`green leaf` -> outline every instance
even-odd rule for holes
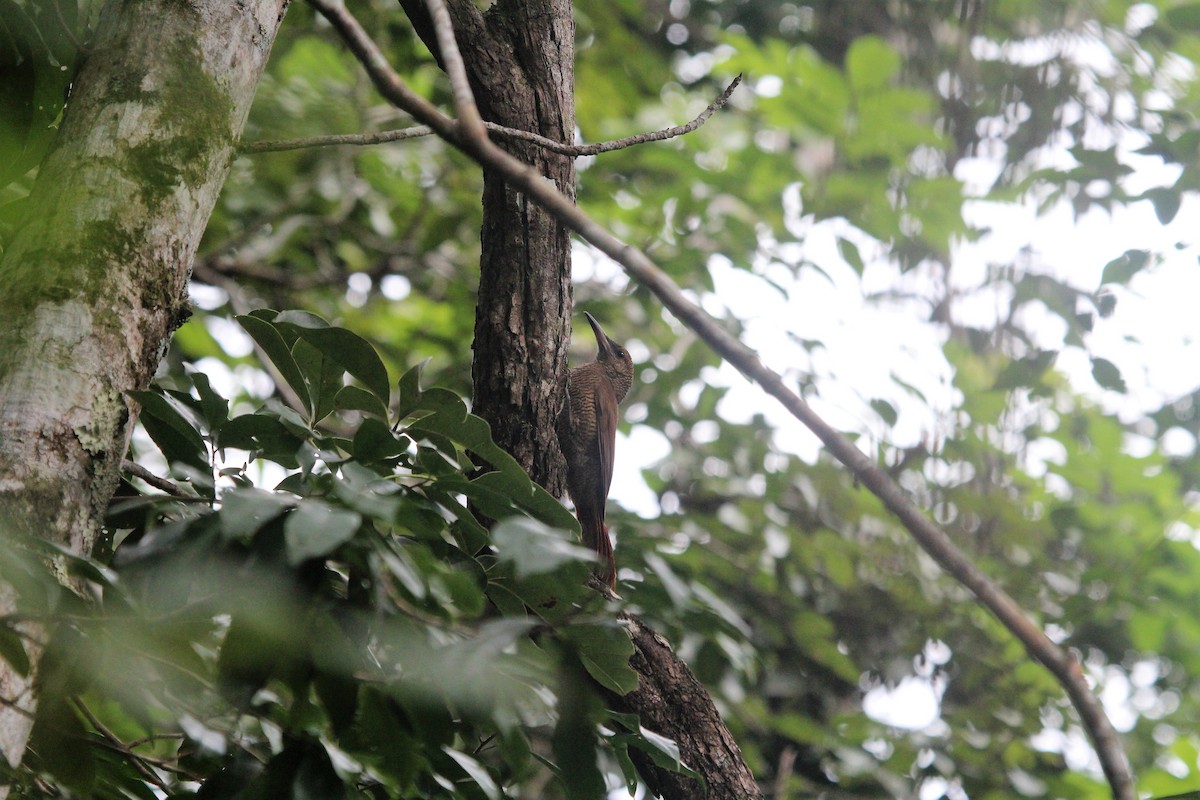
[[[284,311],[275,320],[276,325],[292,325],[298,336],[323,354],[334,364],[357,379],[386,406],[390,399],[390,381],[386,368],[375,349],[369,342],[357,334],[343,328],[331,327],[320,318],[306,312]]]
[[[208,376],[200,372],[192,372],[190,376],[200,398],[200,407],[210,430],[217,430],[228,418],[228,402],[212,388]]]
[[[291,796],[292,800],[336,800],[347,797],[346,787],[342,780],[334,769],[328,753],[324,748],[315,745],[308,748],[296,772],[293,782]]]
[[[307,559],[324,557],[352,538],[362,523],[362,516],[355,512],[336,508],[318,500],[304,500],[289,514],[284,524],[284,533],[288,562],[294,567]]]
[[[683,763],[678,745],[674,740],[656,733],[643,726],[639,726],[636,733],[628,733],[618,734],[614,737],[647,753],[658,767],[682,774],[697,780],[703,780],[701,775]]]
[[[992,391],[1005,391],[1021,387],[1035,386],[1039,383],[1042,375],[1050,368],[1057,356],[1057,351],[1045,350],[1038,350],[1032,355],[1009,363],[1000,374],[992,386]]]
[[[1179,210],[1182,198],[1182,193],[1178,187],[1166,188],[1160,187],[1146,191],[1145,195],[1153,204],[1157,218],[1161,224],[1166,225],[1173,221]]]
[[[885,400],[876,398],[870,401],[871,408],[875,411],[888,426],[894,426],[898,420],[898,414],[893,405]]]
[[[591,800],[605,795],[605,780],[597,762],[598,741],[597,728],[593,715],[600,710],[595,694],[589,690],[587,677],[577,662],[567,656],[562,665],[562,673],[557,692],[558,719],[554,729],[551,741],[557,776],[561,780],[567,800]]]
[[[147,432],[170,462],[182,462],[205,472],[210,470],[207,450],[201,433],[185,415],[176,402],[155,391],[132,391],[127,394],[142,406],[139,418]]]
[[[226,541],[250,537],[269,522],[297,503],[297,499],[289,495],[252,488],[238,488],[223,494],[221,498],[221,508],[219,513],[221,534]]]
[[[402,419],[419,406],[422,400],[422,391],[420,387],[420,374],[430,359],[426,359],[404,372],[398,384],[398,396],[397,417]]]
[[[901,57],[884,40],[876,36],[868,35],[854,39],[846,55],[846,73],[851,87],[859,92],[878,90],[887,87],[901,66]]]
[[[39,700],[37,718],[31,737],[29,748],[37,755],[42,766],[68,787],[83,797],[91,796],[97,773],[95,750],[80,744],[89,739],[88,732],[72,705],[71,697],[61,692],[44,692]]]
[[[498,523],[492,531],[492,538],[498,552],[499,559],[513,563],[517,578],[525,578],[530,576],[554,571],[566,562],[593,562],[597,559],[592,551],[574,543],[574,536],[565,531],[549,527],[539,521],[524,517],[510,517]]]
[[[634,652],[634,646],[627,630],[616,622],[573,625],[563,630],[562,637],[576,645],[580,659],[589,674],[604,687],[620,695],[624,695],[636,689],[638,685],[637,673],[629,666],[629,660]]]
[[[303,374],[294,359],[291,348],[285,341],[272,323],[254,315],[236,316],[238,321],[256,343],[290,388],[302,398],[308,399],[309,394],[308,387]],[[310,405],[308,411],[314,410]]]
[[[343,385],[344,370],[319,350],[299,337],[292,346],[292,353],[295,361],[305,378],[311,413],[311,422],[314,423],[328,416],[335,409],[335,397]]]
[[[627,741],[611,737],[610,742],[619,767],[626,782],[627,793],[634,797],[641,779],[636,767],[629,755]]]
[[[1106,265],[1103,271],[1101,282],[1103,284],[1115,283],[1124,285],[1149,262],[1150,252],[1145,250],[1130,249]]]
[[[1117,366],[1107,359],[1092,356],[1092,375],[1099,385],[1106,389],[1121,392],[1125,392],[1127,388]]]
[[[218,444],[221,448],[231,447],[245,450],[272,460],[287,468],[294,469],[299,466],[296,455],[304,442],[287,428],[278,417],[263,413],[242,415],[234,418],[224,425],[219,433]]]
[[[472,757],[449,746],[443,746],[442,750],[462,768],[489,800],[499,800],[501,793],[499,787],[483,765]]]
[[[858,246],[848,239],[842,238],[838,238],[838,250],[844,260],[854,269],[857,274],[861,276],[864,270],[864,264]]]
[[[354,385],[347,385],[338,390],[334,400],[336,409],[357,411],[373,416],[385,422],[388,420],[387,408],[374,394]]]
[[[382,421],[373,417],[367,417],[355,432],[352,445],[355,459],[364,464],[388,460],[407,452],[411,442],[406,436],[398,436]]]
[[[496,471],[486,473],[474,479],[472,483],[477,486],[489,488],[506,496],[519,506],[532,514],[539,520],[550,527],[570,532],[573,542],[579,539],[579,528],[577,519],[560,501],[540,486],[533,483],[523,471],[517,474],[510,470],[504,472]]]
[[[1200,33],[1200,2],[1173,6],[1165,12],[1164,19],[1169,26],[1182,33],[1188,33],[1195,34]]]
[[[394,779],[401,790],[411,786],[425,765],[421,752],[421,742],[412,735],[411,724],[394,701],[372,688],[363,688],[360,705],[361,709],[357,722],[361,737],[371,744],[373,753],[378,758],[377,766]]]

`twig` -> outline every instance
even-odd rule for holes
[[[159,489],[174,497],[193,499],[196,497],[186,492],[175,483],[159,476],[132,460],[127,459],[122,461],[122,470],[142,480],[149,485]]]
[[[141,745],[166,740],[182,740],[186,738],[185,733],[175,732],[173,733],[164,733],[152,734],[135,739],[128,742],[127,746],[131,748],[135,748]]]
[[[533,132],[510,128],[487,120],[482,123],[489,133],[499,137],[525,141],[562,155],[573,157],[592,156],[647,143],[661,141],[688,134],[702,126],[717,111],[724,107],[744,77],[739,73],[722,93],[697,116],[687,123],[658,130],[640,133],[617,139],[594,143],[576,145],[562,143]],[[246,154],[287,151],[297,149],[343,145],[366,146],[399,141],[431,135],[435,133],[427,124],[402,129],[371,133],[315,136],[295,139],[252,142],[241,145],[239,151]]]
[[[239,152],[245,154],[254,154],[268,152],[279,152],[297,149],[346,145],[362,146],[380,144],[427,136],[434,132],[427,126],[415,126],[408,128],[372,133],[327,135],[281,140],[268,140],[243,143],[238,148]]]
[[[112,749],[125,755],[136,771],[146,780],[161,789],[166,789],[166,783],[148,764],[95,716],[79,696],[75,696],[72,701],[89,722],[105,739]]]
[[[1134,800],[1136,796],[1131,770],[1117,734],[1089,688],[1077,658],[1050,640],[1022,608],[955,546],[948,535],[928,519],[881,467],[864,454],[846,437],[826,423],[800,396],[790,389],[779,374],[763,365],[756,353],[729,333],[683,294],[679,287],[639,249],[625,242],[594,221],[533,169],[488,141],[463,137],[459,127],[425,100],[411,91],[391,68],[383,54],[346,9],[327,0],[310,0],[311,5],[328,19],[363,66],[381,94],[463,150],[557,217],[559,221],[618,263],[640,283],[650,290],[678,319],[698,334],[711,348],[778,401],[820,438],[831,453],[899,519],[919,545],[957,580],[971,590],[980,601],[1064,687],[1091,738],[1107,780],[1116,800]]]
[[[784,747],[779,757],[774,780],[772,797],[776,800],[785,800],[789,796],[788,785],[793,774],[797,753],[796,748],[789,744]]]

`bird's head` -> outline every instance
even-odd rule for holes
[[[598,345],[597,363],[601,364],[605,373],[612,383],[618,402],[622,401],[632,386],[633,376],[633,362],[627,349],[619,343],[608,337],[594,317],[589,312],[583,312],[593,331]]]

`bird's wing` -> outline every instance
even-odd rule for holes
[[[613,476],[615,445],[615,435],[618,421],[616,399],[612,394],[601,391],[596,391],[594,397],[596,416],[596,435],[601,467],[601,475],[599,507],[604,508]]]

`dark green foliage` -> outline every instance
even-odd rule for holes
[[[240,414],[203,379],[177,375],[169,387],[138,395],[161,453],[197,496],[123,495],[114,502],[113,524],[123,526],[115,560],[121,576],[83,558],[70,561],[106,589],[104,606],[63,619],[43,669],[45,691],[29,766],[49,785],[84,796],[116,797],[130,785],[156,784],[176,796],[195,775],[200,797],[309,798],[394,796],[499,797],[550,765],[566,797],[595,798],[605,783],[599,760],[610,750],[598,727],[605,717],[599,689],[625,694],[638,684],[628,662],[633,645],[602,599],[585,585],[592,553],[578,546],[574,518],[492,443],[486,425],[447,389],[421,389],[415,368],[399,380],[399,413],[388,411],[392,384],[375,351],[358,337],[309,315],[261,313],[242,318],[281,375],[291,374],[304,402],[304,416],[276,403]],[[369,410],[336,411],[331,400],[349,388],[349,375],[361,381]],[[275,489],[253,487],[254,473],[270,460],[285,470]],[[26,663],[21,637],[6,634],[2,650],[12,664]],[[19,573],[38,564],[13,557],[4,574],[25,592]],[[655,747],[636,729],[624,732],[619,747]],[[494,540],[478,516],[500,519]],[[145,742],[129,752],[112,749],[134,739]],[[286,435],[259,435],[270,426]]]
[[[619,0],[576,4],[578,127],[591,142],[685,121],[745,69],[732,105],[691,136],[580,161],[580,204],[720,313],[733,298],[719,277],[733,271],[756,302],[721,319],[735,333],[754,329],[759,306],[782,297],[797,321],[820,309],[807,280],[861,288],[864,301],[835,322],[873,343],[897,337],[858,318],[877,308],[933,329],[915,376],[885,362],[868,388],[833,344],[840,330],[767,332],[792,347],[774,365],[893,473],[913,498],[1107,686],[1144,794],[1195,793],[1200,737],[1200,631],[1196,549],[1200,391],[1144,401],[1139,366],[1111,348],[1113,330],[1138,338],[1125,311],[1166,255],[1150,236],[1094,258],[1049,263],[1033,249],[971,271],[959,248],[989,235],[987,209],[1018,203],[1085,214],[1148,200],[1160,222],[1181,218],[1200,183],[1199,83],[1172,59],[1200,60],[1196,4],[1111,2],[889,3]],[[436,139],[422,139],[378,147],[309,149],[239,157],[196,264],[198,315],[178,332],[160,385],[145,395],[135,458],[181,485],[184,499],[125,484],[109,515],[119,578],[104,564],[54,554],[104,587],[103,614],[81,608],[43,572],[36,545],[14,549],[0,566],[29,614],[66,617],[59,636],[92,680],[67,685],[110,730],[138,747],[177,796],[224,797],[562,797],[594,794],[598,777],[635,786],[630,747],[685,773],[672,744],[598,703],[591,687],[631,688],[627,637],[583,584],[590,567],[569,515],[498,452],[466,405],[479,247],[479,171]],[[622,429],[661,446],[657,462],[621,441],[617,468],[639,466],[653,498],[635,513],[610,506],[624,603],[662,631],[713,693],[757,776],[784,796],[1105,798],[1101,778],[1079,759],[1080,724],[1049,675],[920,552],[866,491],[716,368],[718,361],[650,297],[580,251],[576,300],[631,346],[639,370]],[[380,102],[343,48],[302,4],[293,4],[252,112],[246,140],[379,130],[409,123]],[[52,701],[20,782],[27,797],[75,787],[82,796],[150,796],[147,778],[107,745],[76,703]],[[391,1],[354,6],[410,85],[449,109],[449,86]],[[865,714],[863,701],[907,680],[942,691],[934,721]],[[1174,170],[1152,184],[1129,181],[1130,147]],[[12,624],[0,629],[0,656],[22,667],[27,639]],[[0,188],[0,242],[27,186],[28,179]],[[231,332],[235,310],[262,305],[308,311],[243,315],[245,348]],[[1084,44],[1112,55],[1111,71],[1076,57]],[[1113,412],[1125,394],[1160,408]],[[985,179],[962,177],[974,157],[993,167]],[[421,390],[417,364],[441,387]],[[1173,434],[1194,445],[1168,451]]]

